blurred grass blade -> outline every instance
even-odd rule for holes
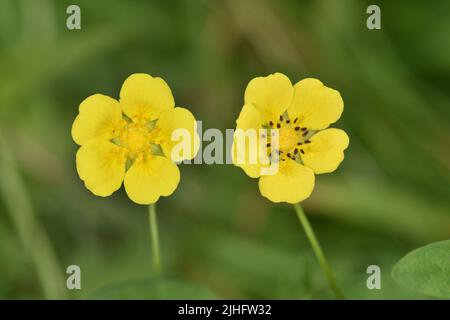
[[[46,298],[53,299],[60,299],[65,298],[64,286],[65,281],[61,273],[62,269],[58,264],[55,254],[45,231],[37,219],[18,169],[15,164],[14,158],[8,147],[2,135],[0,135],[0,191],[6,205],[12,221],[16,229],[22,244],[26,252],[30,257],[35,267]]]

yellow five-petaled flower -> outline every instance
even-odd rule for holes
[[[256,130],[264,133],[257,136],[256,144],[264,143],[268,157],[274,161],[278,161],[279,166],[276,174],[264,174],[262,168],[268,165],[261,161],[250,161],[249,148],[242,150],[237,150],[236,135],[233,147],[234,154],[241,153],[244,160],[240,162],[236,161],[237,157],[233,158],[234,163],[243,169],[247,175],[253,178],[259,178],[259,188],[262,195],[274,202],[297,203],[309,197],[314,187],[315,175],[335,171],[344,158],[344,150],[348,147],[349,139],[346,133],[342,130],[328,127],[339,119],[343,110],[343,101],[339,92],[325,86],[317,79],[307,78],[293,85],[287,76],[277,73],[265,77],[258,77],[250,81],[245,92],[244,105],[236,122],[237,129],[246,130]],[[278,143],[275,148],[270,141],[272,130],[278,130]]]
[[[72,126],[72,137],[80,147],[76,155],[76,163],[78,174],[90,191],[99,196],[108,196],[120,188],[123,181],[126,192],[130,199],[139,204],[153,204],[162,196],[168,196],[174,192],[180,180],[180,172],[175,162],[193,158],[198,148],[198,138],[195,119],[191,112],[184,108],[176,107],[170,88],[163,79],[145,74],[133,74],[125,80],[121,89],[119,101],[101,94],[95,94],[85,99],[79,106],[79,113]],[[190,138],[182,143],[189,143],[188,148],[181,149],[188,152],[172,152],[176,143],[171,134],[178,129],[186,130]]]

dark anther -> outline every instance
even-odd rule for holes
[[[271,121],[269,121],[269,125],[272,127],[273,126],[273,122]]]
[[[287,121],[286,119],[286,123],[289,124],[290,122],[289,118]]]
[[[294,156],[291,157],[292,160],[296,160],[296,157]]]
[[[283,117],[284,116],[280,115],[280,121],[283,121]]]
[[[301,128],[302,131],[306,131],[307,129],[308,128],[305,127]]]
[[[289,153],[287,153],[287,157],[289,157],[290,159],[291,155],[290,153]]]
[[[296,123],[298,120],[298,118],[295,118],[293,122]]]
[[[277,128],[280,128],[281,127],[280,123],[277,123]]]
[[[270,141],[269,143],[266,144],[267,147],[270,147],[271,145]]]
[[[299,146],[303,144],[301,142],[297,142],[298,147]]]
[[[310,140],[306,140],[305,143],[308,144],[312,142]]]
[[[301,127],[295,127],[295,129],[297,132],[300,128]]]
[[[298,149],[296,147],[294,150],[294,154],[297,154],[298,153]]]
[[[300,149],[300,151],[302,154],[306,154],[305,153],[303,149]]]
[[[309,134],[308,133],[310,132],[306,131],[301,135],[305,136]]]

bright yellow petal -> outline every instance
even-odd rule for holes
[[[258,129],[262,128],[262,124],[264,123],[264,120],[262,116],[260,111],[252,104],[246,104],[242,108],[238,118],[236,121],[236,128],[245,130],[250,129]]]
[[[292,160],[286,160],[285,162],[281,162],[280,169],[277,174],[261,176],[259,180],[259,188],[262,195],[271,201],[276,203],[280,202],[297,203],[304,200],[309,197],[313,190],[315,178],[312,170]]]
[[[122,152],[120,147],[108,141],[99,139],[93,139],[82,145],[77,152],[76,157],[76,163],[78,174],[85,184],[86,188],[96,195],[105,197],[110,195],[115,191],[119,189],[124,178],[125,172],[125,165],[126,159]]]
[[[258,152],[259,144],[263,143],[260,135],[262,131],[262,125],[264,121],[260,111],[252,104],[245,104],[243,107],[236,122],[236,130],[234,136],[233,143],[231,148],[232,152],[232,158],[233,164],[243,169],[248,176],[252,178],[260,177],[262,168],[267,165],[261,163]],[[264,153],[261,153],[262,157],[266,160]]]
[[[197,131],[196,121],[192,113],[187,109],[178,107],[173,109],[167,110],[161,114],[156,124],[156,130],[160,130],[161,145],[165,155],[169,157],[176,162],[194,158],[199,148],[199,137]]]
[[[340,93],[336,90],[324,86],[322,82],[316,79],[308,78],[298,82],[294,87],[295,91],[293,100],[288,110],[288,113],[291,119],[299,118],[298,123],[299,126],[314,130],[318,130],[326,128],[331,124],[337,121],[340,117],[343,111],[343,101]]]
[[[266,170],[272,170],[270,159],[267,148],[267,140],[261,136],[261,132],[266,132],[262,130],[255,130],[251,128],[245,130],[237,128],[233,138],[233,143],[231,148],[231,152],[233,164],[243,169],[248,176],[252,178],[256,178],[265,173]]]
[[[302,147],[305,153],[301,155],[301,157],[305,165],[314,170],[316,174],[326,173],[335,171],[344,158],[344,150],[349,146],[349,138],[345,131],[339,129],[331,128],[319,132],[310,138],[311,143],[303,145]]]
[[[180,179],[180,173],[176,164],[172,162],[169,158],[160,156],[150,156],[145,159],[136,161],[130,168],[125,175],[124,184],[126,192],[131,200],[139,204],[145,205],[157,202],[160,196],[169,196],[175,191]]]
[[[252,178],[257,178],[261,175],[261,171],[263,166],[257,158],[249,156],[250,152],[248,140],[246,143],[245,141],[244,151],[238,150],[238,145],[236,138],[233,142],[231,150],[232,150],[232,160],[234,165],[242,168],[247,175]]]
[[[291,104],[292,98],[293,100],[294,90],[292,84],[288,77],[280,73],[276,73],[265,77],[258,77],[251,80],[248,85],[245,92],[245,104],[253,104],[260,110],[265,121],[277,119],[284,113]]]
[[[79,106],[79,113],[72,126],[72,138],[79,146],[94,138],[99,138],[109,140],[117,136],[123,124],[122,117],[121,108],[117,100],[101,94],[95,94],[85,99]]]
[[[171,90],[165,81],[158,77],[153,77],[147,74],[140,74],[136,73],[128,77],[123,84],[120,93],[120,103],[126,115],[135,121],[149,121],[158,118],[161,112],[174,107],[174,99]]]

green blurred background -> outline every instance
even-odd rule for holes
[[[146,207],[133,204],[122,190],[107,198],[94,197],[83,185],[75,169],[76,146],[69,133],[80,102],[90,94],[101,93],[117,98],[123,80],[132,73],[143,72],[163,77],[171,87],[178,105],[188,107],[206,128],[232,129],[242,106],[244,88],[252,77],[283,71],[294,82],[306,77],[315,77],[341,92],[345,103],[344,115],[335,126],[347,130],[351,141],[345,160],[336,172],[318,177],[313,195],[303,203],[346,297],[362,299],[425,298],[396,284],[389,275],[395,262],[413,248],[450,237],[450,181],[449,122],[450,90],[450,1],[376,1],[381,8],[382,30],[367,30],[366,25],[368,1],[226,0],[130,1],[0,0],[0,298],[90,298],[99,289],[110,284],[148,279],[147,290],[152,291],[152,266]],[[180,186],[171,197],[159,200],[158,207],[164,275],[171,281],[189,284],[183,297],[298,299],[333,298],[291,206],[271,204],[258,193],[257,182],[232,165],[182,165]],[[69,292],[65,287],[67,265],[80,265],[82,290]],[[77,3],[81,8],[81,30],[66,30],[66,6]],[[382,290],[366,289],[366,268],[375,263],[382,270]]]

